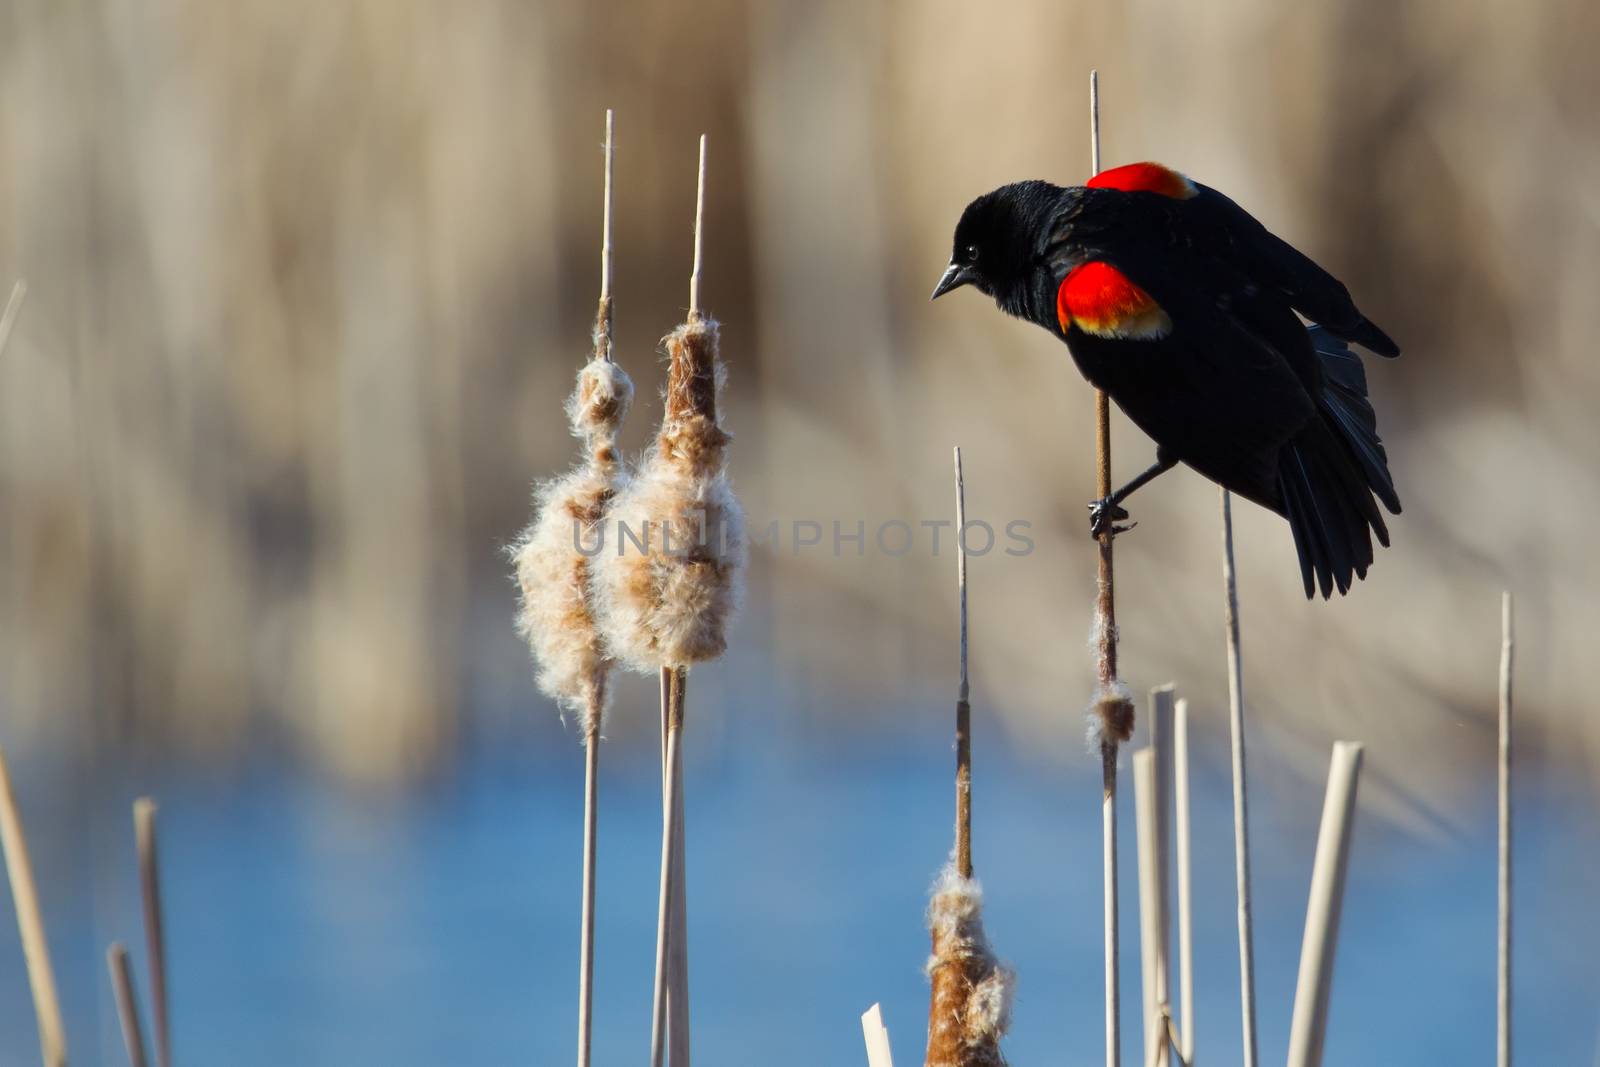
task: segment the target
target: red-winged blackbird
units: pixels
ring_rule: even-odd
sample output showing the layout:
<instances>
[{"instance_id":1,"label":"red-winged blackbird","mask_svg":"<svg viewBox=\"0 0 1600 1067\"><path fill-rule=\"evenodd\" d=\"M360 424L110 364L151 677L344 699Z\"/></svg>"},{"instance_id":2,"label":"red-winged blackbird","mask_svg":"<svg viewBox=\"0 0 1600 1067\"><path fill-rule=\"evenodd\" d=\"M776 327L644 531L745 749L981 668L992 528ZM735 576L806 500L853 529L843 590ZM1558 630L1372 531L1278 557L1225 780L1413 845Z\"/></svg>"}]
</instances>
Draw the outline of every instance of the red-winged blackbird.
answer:
<instances>
[{"instance_id":1,"label":"red-winged blackbird","mask_svg":"<svg viewBox=\"0 0 1600 1067\"><path fill-rule=\"evenodd\" d=\"M1378 434L1361 361L1345 342L1356 342L1384 357L1398 356L1396 343L1358 311L1344 285L1272 233L1225 195L1155 163L1141 163L1104 171L1084 187L1063 188L1039 180L1006 185L971 202L956 228L952 258L932 297L969 284L992 297L1005 313L1031 321L1065 340L1080 370L1157 443L1156 463L1111 496L1091 505L1093 531L1099 535L1128 514L1118 506L1133 491L1180 461L1235 493L1287 517L1293 531L1307 596L1346 591L1374 560L1370 531L1387 547L1388 533L1373 494L1395 515L1401 508ZM1297 311L1316 324L1307 329Z\"/></svg>"}]
</instances>

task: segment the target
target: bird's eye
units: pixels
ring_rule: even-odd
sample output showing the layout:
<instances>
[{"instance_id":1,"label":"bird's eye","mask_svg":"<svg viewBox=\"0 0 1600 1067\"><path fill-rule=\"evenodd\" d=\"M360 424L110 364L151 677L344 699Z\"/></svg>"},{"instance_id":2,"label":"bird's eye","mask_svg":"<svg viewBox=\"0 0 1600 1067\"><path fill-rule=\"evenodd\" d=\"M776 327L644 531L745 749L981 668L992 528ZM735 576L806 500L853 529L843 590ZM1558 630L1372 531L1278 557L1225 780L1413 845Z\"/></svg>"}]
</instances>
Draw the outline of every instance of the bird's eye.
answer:
<instances>
[{"instance_id":1,"label":"bird's eye","mask_svg":"<svg viewBox=\"0 0 1600 1067\"><path fill-rule=\"evenodd\" d=\"M968 245L964 250L964 255L966 263L976 263L979 257L979 249L977 245Z\"/></svg>"}]
</instances>

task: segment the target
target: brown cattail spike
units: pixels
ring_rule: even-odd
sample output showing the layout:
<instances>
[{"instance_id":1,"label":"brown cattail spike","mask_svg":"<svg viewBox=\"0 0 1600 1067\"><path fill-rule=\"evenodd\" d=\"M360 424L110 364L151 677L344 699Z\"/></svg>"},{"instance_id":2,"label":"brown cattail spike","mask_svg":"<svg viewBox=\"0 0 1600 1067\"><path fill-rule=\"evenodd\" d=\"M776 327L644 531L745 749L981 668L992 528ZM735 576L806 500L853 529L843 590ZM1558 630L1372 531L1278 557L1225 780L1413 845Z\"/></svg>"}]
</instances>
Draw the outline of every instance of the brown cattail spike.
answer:
<instances>
[{"instance_id":1,"label":"brown cattail spike","mask_svg":"<svg viewBox=\"0 0 1600 1067\"><path fill-rule=\"evenodd\" d=\"M579 373L567 410L574 434L585 440L586 462L568 474L535 489L535 519L516 546L517 577L522 596L518 626L536 656L540 688L565 709L579 715L585 736L597 729L608 698L607 675L610 663L596 624L590 598L592 554L604 535L601 519L623 476L615 444L617 430L631 403L634 387L626 374L616 363L598 359L590 361Z\"/></svg>"},{"instance_id":2,"label":"brown cattail spike","mask_svg":"<svg viewBox=\"0 0 1600 1067\"><path fill-rule=\"evenodd\" d=\"M716 658L726 648L728 628L739 597L745 554L743 515L726 476L728 434L718 422L718 396L726 375L719 357L719 325L713 320L701 317L682 324L663 340L670 360L663 421L655 445L609 513L616 544L597 557L604 628L608 645L620 661L641 672L653 673L663 666L677 667Z\"/></svg>"},{"instance_id":3,"label":"brown cattail spike","mask_svg":"<svg viewBox=\"0 0 1600 1067\"><path fill-rule=\"evenodd\" d=\"M976 880L962 876L953 862L945 866L933 888L928 914L933 950L926 969L932 983L926 1067L1001 1067L1005 1063L999 1041L1008 1029L1015 974L997 960L988 943L982 924L982 889Z\"/></svg>"},{"instance_id":4,"label":"brown cattail spike","mask_svg":"<svg viewBox=\"0 0 1600 1067\"><path fill-rule=\"evenodd\" d=\"M731 438L717 423L717 399L725 372L718 358L720 326L714 320L699 318L679 326L663 339L670 361L663 422L659 440L666 457L689 473L708 474L720 470L724 460L724 450Z\"/></svg>"}]
</instances>

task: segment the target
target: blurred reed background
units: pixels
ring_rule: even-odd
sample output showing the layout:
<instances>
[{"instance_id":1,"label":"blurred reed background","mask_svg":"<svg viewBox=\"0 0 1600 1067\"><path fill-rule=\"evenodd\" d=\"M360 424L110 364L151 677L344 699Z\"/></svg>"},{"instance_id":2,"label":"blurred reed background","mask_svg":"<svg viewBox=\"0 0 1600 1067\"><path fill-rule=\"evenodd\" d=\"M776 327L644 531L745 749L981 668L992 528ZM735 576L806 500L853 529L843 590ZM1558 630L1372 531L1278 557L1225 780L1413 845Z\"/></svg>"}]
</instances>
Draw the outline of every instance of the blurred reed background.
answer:
<instances>
[{"instance_id":1,"label":"blurred reed background","mask_svg":"<svg viewBox=\"0 0 1600 1067\"><path fill-rule=\"evenodd\" d=\"M1367 739L1374 780L1449 776L1490 753L1497 590L1516 587L1524 614L1526 736L1545 754L1587 776L1600 749L1581 670L1596 623L1592 527L1600 511L1594 337L1600 335L1596 37L1600 8L1573 0L1517 7L1431 3L1007 5L815 2L668 4L167 3L128 5L14 0L0 8L0 273L31 291L0 368L0 714L8 742L89 751L135 743L223 762L271 742L359 782L400 783L446 764L474 724L558 740L515 635L504 545L527 518L529 482L569 454L558 404L584 354L597 277L600 115L618 109L618 355L643 383L630 445L653 423L655 339L682 314L696 133L710 132L714 165L706 290L735 369L729 421L741 438L734 469L754 524L814 518L826 531L820 549L759 552L745 628L721 681L725 694L799 711L796 727L861 728L885 706L912 707L947 660L948 550L885 563L870 542L879 521L944 517L948 443L966 443L975 516L1033 522L1034 555L975 560L974 670L1015 735L1067 745L1078 732L1092 559L1081 505L1091 495L1090 394L1060 348L969 296L927 307L955 217L969 197L1007 179L1085 176L1084 71L1103 70L1108 163L1156 157L1223 188L1339 274L1407 352L1370 376L1407 511L1372 577L1345 602L1305 605L1282 522L1243 508L1240 553L1250 695L1264 734L1315 769L1332 732ZM1179 676L1190 693L1222 694L1215 491L1184 473L1142 496L1121 567L1125 658L1134 684ZM867 558L832 556L831 520L867 521ZM1120 422L1118 468L1143 466L1151 446Z\"/></svg>"}]
</instances>

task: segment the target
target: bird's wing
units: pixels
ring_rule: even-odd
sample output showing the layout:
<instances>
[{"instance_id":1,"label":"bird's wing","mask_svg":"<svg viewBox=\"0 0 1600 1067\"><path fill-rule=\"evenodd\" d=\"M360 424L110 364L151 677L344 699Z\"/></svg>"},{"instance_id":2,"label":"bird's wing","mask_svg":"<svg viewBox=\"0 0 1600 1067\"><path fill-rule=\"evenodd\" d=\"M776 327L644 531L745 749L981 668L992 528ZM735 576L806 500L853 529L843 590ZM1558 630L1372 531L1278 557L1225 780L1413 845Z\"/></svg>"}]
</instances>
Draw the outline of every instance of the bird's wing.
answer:
<instances>
[{"instance_id":1,"label":"bird's wing","mask_svg":"<svg viewBox=\"0 0 1600 1067\"><path fill-rule=\"evenodd\" d=\"M1189 224L1206 231L1205 239L1220 249L1227 248L1233 261L1259 284L1278 291L1294 309L1341 338L1361 345L1382 356L1398 357L1400 349L1388 335L1359 311L1345 285L1300 251L1271 232L1229 197L1210 187L1193 182L1196 194L1185 200L1173 201L1168 209L1175 220L1191 220Z\"/></svg>"},{"instance_id":2,"label":"bird's wing","mask_svg":"<svg viewBox=\"0 0 1600 1067\"><path fill-rule=\"evenodd\" d=\"M1066 269L1060 288L1064 330L1083 371L1159 444L1215 480L1270 506L1275 495L1277 449L1313 418L1322 376L1305 328L1279 295L1265 291L1231 265L1192 249L1137 239L1138 228L1123 228L1115 248L1094 250L1093 258Z\"/></svg>"}]
</instances>

